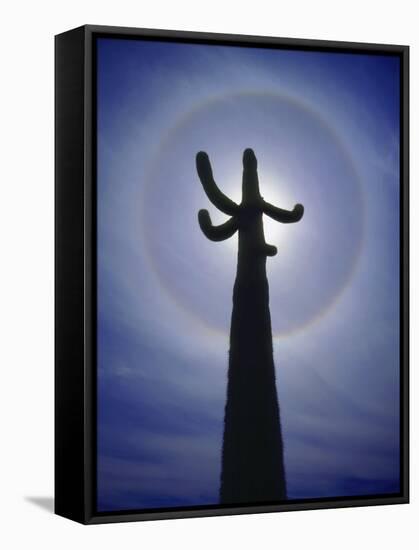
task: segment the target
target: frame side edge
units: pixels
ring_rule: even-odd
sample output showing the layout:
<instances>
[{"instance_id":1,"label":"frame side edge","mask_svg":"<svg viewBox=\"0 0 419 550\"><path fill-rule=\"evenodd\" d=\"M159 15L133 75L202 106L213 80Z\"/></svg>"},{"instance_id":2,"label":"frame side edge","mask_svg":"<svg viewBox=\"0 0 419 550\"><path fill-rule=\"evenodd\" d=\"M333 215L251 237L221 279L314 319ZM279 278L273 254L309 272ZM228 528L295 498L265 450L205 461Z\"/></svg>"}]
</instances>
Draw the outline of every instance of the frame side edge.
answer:
<instances>
[{"instance_id":1,"label":"frame side edge","mask_svg":"<svg viewBox=\"0 0 419 550\"><path fill-rule=\"evenodd\" d=\"M84 288L84 229L83 225L84 191L84 29L80 28L55 36L55 385L55 514L84 523L84 381L84 325L83 310Z\"/></svg>"},{"instance_id":2,"label":"frame side edge","mask_svg":"<svg viewBox=\"0 0 419 550\"><path fill-rule=\"evenodd\" d=\"M401 266L402 270L401 277L402 290L401 295L401 308L403 328L401 345L403 362L401 366L403 373L401 393L403 398L402 406L403 424L402 442L403 446L403 470L402 489L406 502L410 502L410 475L409 471L410 457L410 405L410 388L409 375L410 367L409 353L410 337L410 313L409 298L410 292L409 287L410 283L409 266L409 245L410 241L409 234L409 191L410 169L409 165L410 153L410 120L410 103L410 65L409 61L410 53L410 47L405 45L401 56L403 85L401 98L402 104L402 116L403 132L401 136L402 144L402 156L401 160L402 172L401 186L403 191L402 214L402 223L401 232L402 236L401 259Z\"/></svg>"}]
</instances>

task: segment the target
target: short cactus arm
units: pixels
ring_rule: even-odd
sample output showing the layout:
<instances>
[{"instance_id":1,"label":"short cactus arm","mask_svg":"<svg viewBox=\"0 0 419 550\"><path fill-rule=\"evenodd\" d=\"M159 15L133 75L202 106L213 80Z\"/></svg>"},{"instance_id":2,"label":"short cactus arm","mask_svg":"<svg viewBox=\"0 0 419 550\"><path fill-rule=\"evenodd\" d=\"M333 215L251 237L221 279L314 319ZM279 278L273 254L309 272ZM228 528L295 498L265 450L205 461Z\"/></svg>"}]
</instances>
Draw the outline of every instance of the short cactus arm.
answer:
<instances>
[{"instance_id":1,"label":"short cactus arm","mask_svg":"<svg viewBox=\"0 0 419 550\"><path fill-rule=\"evenodd\" d=\"M238 227L237 221L235 217L230 218L227 222L217 226L212 225L211 219L209 214L207 210L200 210L198 214L198 219L200 227L205 236L210 240L215 241L222 241L227 239L233 235L237 231Z\"/></svg>"},{"instance_id":2,"label":"short cactus arm","mask_svg":"<svg viewBox=\"0 0 419 550\"><path fill-rule=\"evenodd\" d=\"M298 222L302 218L304 211L304 207L300 204L296 204L292 211L282 209L274 206L264 201L263 206L263 212L270 217L276 221L283 223L291 223Z\"/></svg>"},{"instance_id":3,"label":"short cactus arm","mask_svg":"<svg viewBox=\"0 0 419 550\"><path fill-rule=\"evenodd\" d=\"M265 244L264 251L264 253L268 256L275 256L277 253L277 249L275 246L267 244Z\"/></svg>"},{"instance_id":4,"label":"short cactus arm","mask_svg":"<svg viewBox=\"0 0 419 550\"><path fill-rule=\"evenodd\" d=\"M210 200L219 210L228 215L234 215L238 210L238 205L221 192L215 182L213 177L211 165L207 153L200 151L196 157L196 163L197 171L205 192Z\"/></svg>"}]
</instances>

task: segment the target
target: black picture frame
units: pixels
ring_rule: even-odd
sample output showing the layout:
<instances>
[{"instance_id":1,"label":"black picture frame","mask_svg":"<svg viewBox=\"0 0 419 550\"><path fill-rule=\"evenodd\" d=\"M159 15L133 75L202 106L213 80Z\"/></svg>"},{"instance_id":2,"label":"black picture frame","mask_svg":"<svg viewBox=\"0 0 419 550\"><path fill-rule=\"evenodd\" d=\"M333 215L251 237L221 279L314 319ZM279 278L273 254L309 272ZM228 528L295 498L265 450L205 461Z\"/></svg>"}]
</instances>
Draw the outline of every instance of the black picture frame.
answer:
<instances>
[{"instance_id":1,"label":"black picture frame","mask_svg":"<svg viewBox=\"0 0 419 550\"><path fill-rule=\"evenodd\" d=\"M409 503L409 164L409 46L264 37L86 25L55 36L55 340L55 513L84 524L226 515ZM401 493L397 494L344 498L335 498L295 501L275 505L217 506L98 513L95 508L96 480L96 351L95 347L96 325L96 194L95 190L96 172L95 162L96 140L95 96L95 48L96 38L103 37L139 38L152 40L247 46L335 52L356 52L399 56L401 61L400 141L401 225L400 267L401 271L400 306L400 328L401 332L400 359L401 424L400 435Z\"/></svg>"}]
</instances>

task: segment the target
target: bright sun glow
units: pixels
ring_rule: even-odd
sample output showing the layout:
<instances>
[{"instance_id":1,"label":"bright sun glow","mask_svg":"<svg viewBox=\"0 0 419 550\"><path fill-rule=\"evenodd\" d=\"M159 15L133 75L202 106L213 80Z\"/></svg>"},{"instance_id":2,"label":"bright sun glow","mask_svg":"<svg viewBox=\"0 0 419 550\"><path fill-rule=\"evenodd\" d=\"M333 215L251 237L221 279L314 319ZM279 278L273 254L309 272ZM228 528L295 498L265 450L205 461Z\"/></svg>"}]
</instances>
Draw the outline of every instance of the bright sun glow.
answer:
<instances>
[{"instance_id":1,"label":"bright sun glow","mask_svg":"<svg viewBox=\"0 0 419 550\"><path fill-rule=\"evenodd\" d=\"M293 209L296 201L292 199L287 191L289 185L284 181L276 181L276 178L270 174L265 174L259 170L260 191L265 201L284 209ZM265 239L267 243L278 247L278 251L285 248L289 243L289 238L292 234L288 224L281 224L264 215L264 229ZM239 204L241 201L241 183L238 185L236 181L229 180L223 191L233 200ZM237 244L237 237L228 239L227 244L236 250ZM221 223L225 220L225 216L216 220L214 215L214 223Z\"/></svg>"}]
</instances>

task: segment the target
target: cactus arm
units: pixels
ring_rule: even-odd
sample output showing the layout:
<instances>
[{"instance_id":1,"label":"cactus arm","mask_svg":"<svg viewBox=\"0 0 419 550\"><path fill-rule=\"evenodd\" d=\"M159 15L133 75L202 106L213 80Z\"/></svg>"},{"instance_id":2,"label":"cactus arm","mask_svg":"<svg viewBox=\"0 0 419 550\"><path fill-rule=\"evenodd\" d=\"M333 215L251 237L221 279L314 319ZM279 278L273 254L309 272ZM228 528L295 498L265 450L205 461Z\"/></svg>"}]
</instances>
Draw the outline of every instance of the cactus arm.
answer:
<instances>
[{"instance_id":1,"label":"cactus arm","mask_svg":"<svg viewBox=\"0 0 419 550\"><path fill-rule=\"evenodd\" d=\"M215 241L222 241L227 239L232 236L236 232L238 228L238 224L236 218L232 217L226 222L220 225L216 226L212 225L211 219L209 214L207 210L200 210L198 214L198 219L200 227L205 236L210 240Z\"/></svg>"},{"instance_id":2,"label":"cactus arm","mask_svg":"<svg viewBox=\"0 0 419 550\"><path fill-rule=\"evenodd\" d=\"M200 151L196 157L196 166L199 177L205 192L211 202L220 210L225 214L233 216L238 210L238 205L233 201L221 192L214 180L211 166L207 153Z\"/></svg>"},{"instance_id":3,"label":"cactus arm","mask_svg":"<svg viewBox=\"0 0 419 550\"><path fill-rule=\"evenodd\" d=\"M264 201L263 206L263 212L270 217L276 221L283 223L291 223L298 222L302 218L304 211L304 207L300 204L296 204L292 210L285 210L274 206Z\"/></svg>"},{"instance_id":4,"label":"cactus arm","mask_svg":"<svg viewBox=\"0 0 419 550\"><path fill-rule=\"evenodd\" d=\"M276 255L277 253L277 247L273 246L274 245L265 244L264 251L266 255L271 257Z\"/></svg>"}]
</instances>

